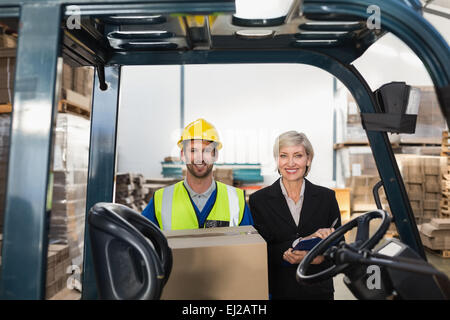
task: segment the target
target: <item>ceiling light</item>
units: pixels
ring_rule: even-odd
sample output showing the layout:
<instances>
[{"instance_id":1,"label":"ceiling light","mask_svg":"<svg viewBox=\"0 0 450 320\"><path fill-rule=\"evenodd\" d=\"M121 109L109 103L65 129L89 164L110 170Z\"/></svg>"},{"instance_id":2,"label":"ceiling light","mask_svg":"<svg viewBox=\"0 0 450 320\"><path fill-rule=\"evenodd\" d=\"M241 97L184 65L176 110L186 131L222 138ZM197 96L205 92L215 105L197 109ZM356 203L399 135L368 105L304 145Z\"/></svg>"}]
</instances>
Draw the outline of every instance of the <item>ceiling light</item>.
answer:
<instances>
[{"instance_id":1,"label":"ceiling light","mask_svg":"<svg viewBox=\"0 0 450 320\"><path fill-rule=\"evenodd\" d=\"M236 0L236 12L235 17L245 19L272 19L281 17L285 17L288 13L290 8L294 1L295 0Z\"/></svg>"}]
</instances>

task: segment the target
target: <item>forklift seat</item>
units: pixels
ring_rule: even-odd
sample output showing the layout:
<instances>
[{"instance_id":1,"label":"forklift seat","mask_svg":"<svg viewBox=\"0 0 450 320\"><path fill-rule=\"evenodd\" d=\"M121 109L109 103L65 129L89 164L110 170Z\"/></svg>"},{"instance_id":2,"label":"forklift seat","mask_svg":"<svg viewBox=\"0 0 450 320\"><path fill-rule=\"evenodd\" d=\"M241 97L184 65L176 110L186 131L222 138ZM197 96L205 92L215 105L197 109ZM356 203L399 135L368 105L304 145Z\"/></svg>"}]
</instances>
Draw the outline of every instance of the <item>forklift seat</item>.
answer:
<instances>
[{"instance_id":1,"label":"forklift seat","mask_svg":"<svg viewBox=\"0 0 450 320\"><path fill-rule=\"evenodd\" d=\"M95 274L99 297L101 299L115 300L132 299L152 300L159 299L164 285L169 277L172 266L172 253L165 237L157 226L137 212L123 205L111 203L98 203L91 208L88 216L89 230Z\"/></svg>"}]
</instances>

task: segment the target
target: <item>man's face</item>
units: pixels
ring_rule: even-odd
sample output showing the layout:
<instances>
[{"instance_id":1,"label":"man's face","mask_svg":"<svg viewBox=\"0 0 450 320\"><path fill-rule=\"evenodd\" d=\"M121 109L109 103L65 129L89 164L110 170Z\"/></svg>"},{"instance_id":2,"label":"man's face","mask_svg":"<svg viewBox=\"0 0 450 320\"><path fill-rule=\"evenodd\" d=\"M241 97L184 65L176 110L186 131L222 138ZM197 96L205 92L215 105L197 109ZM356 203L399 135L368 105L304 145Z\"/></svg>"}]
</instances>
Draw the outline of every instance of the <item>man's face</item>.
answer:
<instances>
[{"instance_id":1,"label":"man's face","mask_svg":"<svg viewBox=\"0 0 450 320\"><path fill-rule=\"evenodd\" d=\"M207 177L212 171L214 163L217 159L218 153L214 143L209 141L199 140L192 140L184 142L182 153L182 157L186 163L186 166L189 173L198 178Z\"/></svg>"}]
</instances>

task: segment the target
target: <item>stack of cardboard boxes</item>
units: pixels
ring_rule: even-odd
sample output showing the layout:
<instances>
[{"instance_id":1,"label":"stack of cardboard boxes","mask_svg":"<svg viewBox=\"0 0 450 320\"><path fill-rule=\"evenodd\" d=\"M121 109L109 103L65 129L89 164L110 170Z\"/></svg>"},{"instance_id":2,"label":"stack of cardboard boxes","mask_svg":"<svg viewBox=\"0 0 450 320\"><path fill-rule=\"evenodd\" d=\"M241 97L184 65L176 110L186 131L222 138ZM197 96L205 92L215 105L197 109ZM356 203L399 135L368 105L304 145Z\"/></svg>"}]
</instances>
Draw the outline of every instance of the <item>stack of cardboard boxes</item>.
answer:
<instances>
[{"instance_id":1,"label":"stack of cardboard boxes","mask_svg":"<svg viewBox=\"0 0 450 320\"><path fill-rule=\"evenodd\" d=\"M78 67L74 68L69 65L64 63L63 68L61 100L59 103L59 112L76 112L89 117L91 108L91 100L93 89L93 83L94 69L90 67Z\"/></svg>"},{"instance_id":2,"label":"stack of cardboard boxes","mask_svg":"<svg viewBox=\"0 0 450 320\"><path fill-rule=\"evenodd\" d=\"M70 246L70 257L74 260L74 264L81 265L84 241L84 227L86 207L87 171L88 167L89 137L90 122L82 117L68 113L57 115L55 134L53 168L53 196L49 235L51 242L62 241Z\"/></svg>"},{"instance_id":3,"label":"stack of cardboard boxes","mask_svg":"<svg viewBox=\"0 0 450 320\"><path fill-rule=\"evenodd\" d=\"M441 156L445 157L447 160L447 168L444 173L442 177L442 189L441 210L441 214L446 217L450 217L450 137L448 131L443 131L442 136L441 152Z\"/></svg>"},{"instance_id":4,"label":"stack of cardboard boxes","mask_svg":"<svg viewBox=\"0 0 450 320\"><path fill-rule=\"evenodd\" d=\"M450 219L434 218L428 223L425 223L419 226L420 235L423 245L428 248L433 250L437 250L441 251L444 257L450 258Z\"/></svg>"},{"instance_id":5,"label":"stack of cardboard boxes","mask_svg":"<svg viewBox=\"0 0 450 320\"><path fill-rule=\"evenodd\" d=\"M231 186L233 186L234 181L233 174L233 169L231 168L222 168L214 167L213 170L213 176L215 180ZM186 176L186 168L182 168L182 172L183 180Z\"/></svg>"},{"instance_id":6,"label":"stack of cardboard boxes","mask_svg":"<svg viewBox=\"0 0 450 320\"><path fill-rule=\"evenodd\" d=\"M441 181L447 167L446 162L446 158L437 156L426 156L397 154L396 158L415 217L418 224L428 222L431 218L440 217L441 191ZM374 186L381 178L377 175L359 175L348 178L345 185L351 189L351 209L352 213L365 212L376 208L372 190ZM384 209L390 210L382 187L380 190L380 199Z\"/></svg>"},{"instance_id":7,"label":"stack of cardboard boxes","mask_svg":"<svg viewBox=\"0 0 450 320\"><path fill-rule=\"evenodd\" d=\"M233 181L234 183L233 176L233 169L223 168L215 168L213 172L214 178L215 180L231 186L233 186Z\"/></svg>"},{"instance_id":8,"label":"stack of cardboard boxes","mask_svg":"<svg viewBox=\"0 0 450 320\"><path fill-rule=\"evenodd\" d=\"M158 189L163 188L167 186L172 185L180 181L179 179L167 178L151 178L145 180L144 188L148 189L148 193L145 196L144 200L146 204L148 204L150 200Z\"/></svg>"},{"instance_id":9,"label":"stack of cardboard boxes","mask_svg":"<svg viewBox=\"0 0 450 320\"><path fill-rule=\"evenodd\" d=\"M86 186L87 180L87 168L90 124L88 120L69 113L58 113L57 118L54 139L53 180L53 200L49 234L50 242L62 241L68 244L70 249L70 257L75 260L81 261L83 245ZM1 35L0 40L0 47L6 43L6 48L0 48L0 103L1 107L0 125L0 228L3 222L3 215L9 145L11 118L11 103L13 98L16 55L15 43L11 36ZM89 109L93 78L93 68L82 67L74 68L64 63L62 78L62 84L63 96L69 91L69 96L75 99L74 103L84 105L88 99ZM72 111L65 108L59 108L60 112Z\"/></svg>"},{"instance_id":10,"label":"stack of cardboard boxes","mask_svg":"<svg viewBox=\"0 0 450 320\"><path fill-rule=\"evenodd\" d=\"M48 246L47 264L46 287L46 299L50 298L62 290L67 287L67 280L70 274L71 260L69 254L69 245L62 245L54 244Z\"/></svg>"},{"instance_id":11,"label":"stack of cardboard boxes","mask_svg":"<svg viewBox=\"0 0 450 320\"><path fill-rule=\"evenodd\" d=\"M438 218L440 215L441 189L441 181L447 167L446 160L444 157L409 155L396 155L411 205L413 211L418 224L429 222L433 218Z\"/></svg>"},{"instance_id":12,"label":"stack of cardboard boxes","mask_svg":"<svg viewBox=\"0 0 450 320\"><path fill-rule=\"evenodd\" d=\"M140 212L144 210L147 204L148 203L144 200L148 198L147 195L149 193L149 189L145 187L145 180L142 174L124 173L120 173L116 175L116 192L115 199L116 203L122 204L127 206L136 211Z\"/></svg>"},{"instance_id":13,"label":"stack of cardboard boxes","mask_svg":"<svg viewBox=\"0 0 450 320\"><path fill-rule=\"evenodd\" d=\"M380 179L378 175L365 175L363 176L353 176L347 179L347 185L351 191L351 202L350 200L352 214L365 212L377 209L374 198L372 189L375 185ZM384 196L383 188L381 188L380 193L380 199L384 200L382 203L384 210L388 206Z\"/></svg>"},{"instance_id":14,"label":"stack of cardboard boxes","mask_svg":"<svg viewBox=\"0 0 450 320\"><path fill-rule=\"evenodd\" d=\"M48 246L47 259L46 286L45 298L48 299L67 287L67 278L71 275L72 271L72 260L69 254L69 246L62 244L51 244ZM2 240L2 235L0 232L0 267L2 262L1 256Z\"/></svg>"}]
</instances>

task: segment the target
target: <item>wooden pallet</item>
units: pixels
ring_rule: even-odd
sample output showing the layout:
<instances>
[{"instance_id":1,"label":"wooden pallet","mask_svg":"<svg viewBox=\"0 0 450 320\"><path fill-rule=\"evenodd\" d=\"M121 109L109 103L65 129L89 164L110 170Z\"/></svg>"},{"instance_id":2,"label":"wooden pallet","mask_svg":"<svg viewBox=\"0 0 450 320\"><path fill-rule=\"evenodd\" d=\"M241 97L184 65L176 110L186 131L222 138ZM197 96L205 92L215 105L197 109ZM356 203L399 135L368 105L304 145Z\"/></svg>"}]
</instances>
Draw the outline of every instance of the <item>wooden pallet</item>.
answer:
<instances>
[{"instance_id":1,"label":"wooden pallet","mask_svg":"<svg viewBox=\"0 0 450 320\"><path fill-rule=\"evenodd\" d=\"M398 149L402 147L437 147L441 146L438 141L421 141L419 137L417 140L406 141L402 142L391 142L391 147L394 149ZM361 141L347 141L349 142L336 143L332 146L334 150L338 150L347 147L359 147L370 146L369 142ZM450 152L449 150L449 154L450 156Z\"/></svg>"},{"instance_id":2,"label":"wooden pallet","mask_svg":"<svg viewBox=\"0 0 450 320\"><path fill-rule=\"evenodd\" d=\"M65 288L50 298L48 299L51 300L80 300L81 298L81 293L76 290L72 289Z\"/></svg>"},{"instance_id":3,"label":"wooden pallet","mask_svg":"<svg viewBox=\"0 0 450 320\"><path fill-rule=\"evenodd\" d=\"M443 131L442 136L442 142L441 146L442 146L441 156L450 156L450 139L449 132L447 131Z\"/></svg>"},{"instance_id":4,"label":"wooden pallet","mask_svg":"<svg viewBox=\"0 0 450 320\"><path fill-rule=\"evenodd\" d=\"M7 103L9 104L0 104L0 114L5 113L11 113L12 111L12 107L11 103Z\"/></svg>"},{"instance_id":5,"label":"wooden pallet","mask_svg":"<svg viewBox=\"0 0 450 320\"><path fill-rule=\"evenodd\" d=\"M80 115L88 119L90 118L90 111L85 108L84 106L78 105L76 103L70 102L64 99L63 99L58 102L58 112L63 113L72 113Z\"/></svg>"},{"instance_id":6,"label":"wooden pallet","mask_svg":"<svg viewBox=\"0 0 450 320\"><path fill-rule=\"evenodd\" d=\"M397 231L395 230L390 230L386 231L386 232L384 237L387 238L399 238L399 235Z\"/></svg>"},{"instance_id":7,"label":"wooden pallet","mask_svg":"<svg viewBox=\"0 0 450 320\"><path fill-rule=\"evenodd\" d=\"M441 208L441 216L444 218L450 218L450 209L446 208L448 209Z\"/></svg>"},{"instance_id":8,"label":"wooden pallet","mask_svg":"<svg viewBox=\"0 0 450 320\"><path fill-rule=\"evenodd\" d=\"M88 120L90 117L90 111L88 110L83 106L77 105L77 104L63 99L58 102L58 112L65 113L71 113L75 114L80 115L87 118ZM13 112L12 111L12 105L10 104L0 104L0 114L9 113Z\"/></svg>"},{"instance_id":9,"label":"wooden pallet","mask_svg":"<svg viewBox=\"0 0 450 320\"><path fill-rule=\"evenodd\" d=\"M444 259L450 258L450 250L435 250L425 247L427 251L428 251L432 253L441 257L442 258L446 258Z\"/></svg>"},{"instance_id":10,"label":"wooden pallet","mask_svg":"<svg viewBox=\"0 0 450 320\"><path fill-rule=\"evenodd\" d=\"M447 174L443 175L441 184L442 188L442 198L440 206L441 208L441 216L446 217L450 217L450 136L448 131L443 131L442 136L441 152L441 156L447 157Z\"/></svg>"}]
</instances>

